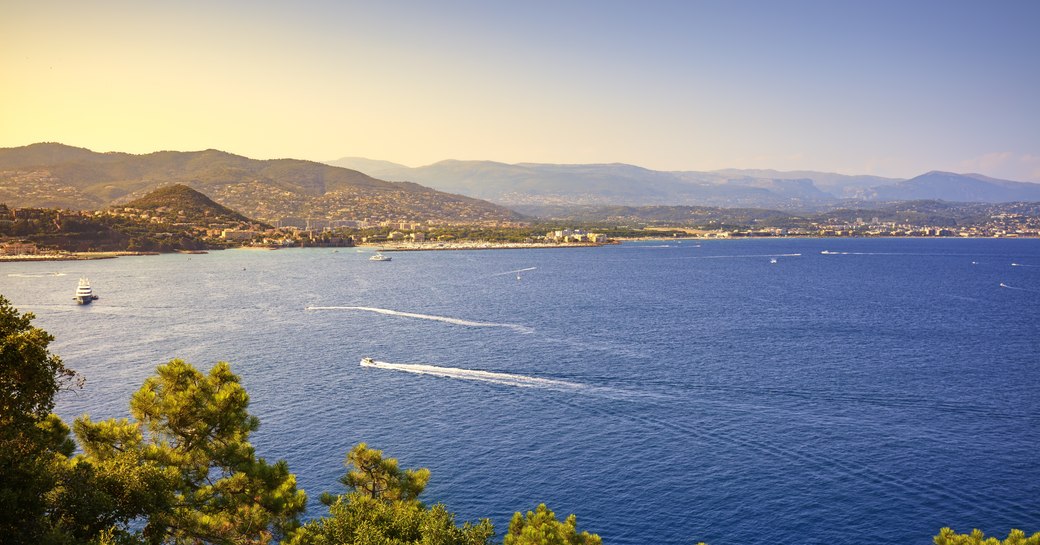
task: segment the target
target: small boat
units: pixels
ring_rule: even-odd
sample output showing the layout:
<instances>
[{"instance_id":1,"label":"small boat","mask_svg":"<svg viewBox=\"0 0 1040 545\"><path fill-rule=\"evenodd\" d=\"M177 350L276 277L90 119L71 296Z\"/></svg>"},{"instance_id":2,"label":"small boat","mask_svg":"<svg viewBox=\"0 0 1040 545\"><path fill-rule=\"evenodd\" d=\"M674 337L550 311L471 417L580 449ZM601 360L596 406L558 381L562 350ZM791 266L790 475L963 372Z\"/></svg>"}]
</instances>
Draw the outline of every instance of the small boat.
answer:
<instances>
[{"instance_id":1,"label":"small boat","mask_svg":"<svg viewBox=\"0 0 1040 545\"><path fill-rule=\"evenodd\" d=\"M776 258L771 258L770 261L771 264L776 264L778 262Z\"/></svg>"},{"instance_id":2,"label":"small boat","mask_svg":"<svg viewBox=\"0 0 1040 545\"><path fill-rule=\"evenodd\" d=\"M97 295L93 294L91 286L87 278L80 278L78 286L75 293L74 299L78 304L83 305L89 304L93 301L98 299Z\"/></svg>"},{"instance_id":3,"label":"small boat","mask_svg":"<svg viewBox=\"0 0 1040 545\"><path fill-rule=\"evenodd\" d=\"M366 357L361 359L360 365L363 366L373 366L375 365L375 361L371 358L370 357Z\"/></svg>"},{"instance_id":4,"label":"small boat","mask_svg":"<svg viewBox=\"0 0 1040 545\"><path fill-rule=\"evenodd\" d=\"M370 257L369 260L372 261L391 261L392 257L386 256L380 253L376 253L376 254Z\"/></svg>"}]
</instances>

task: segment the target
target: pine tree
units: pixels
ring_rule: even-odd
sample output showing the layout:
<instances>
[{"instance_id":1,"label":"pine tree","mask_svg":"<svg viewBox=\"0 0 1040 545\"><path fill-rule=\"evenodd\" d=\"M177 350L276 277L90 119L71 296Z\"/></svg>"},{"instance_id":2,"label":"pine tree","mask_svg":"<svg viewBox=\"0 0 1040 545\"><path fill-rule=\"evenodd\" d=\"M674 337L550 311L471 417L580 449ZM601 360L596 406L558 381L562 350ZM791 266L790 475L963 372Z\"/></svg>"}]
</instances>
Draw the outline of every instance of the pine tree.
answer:
<instances>
[{"instance_id":1,"label":"pine tree","mask_svg":"<svg viewBox=\"0 0 1040 545\"><path fill-rule=\"evenodd\" d=\"M58 542L50 515L52 505L47 498L60 479L64 461L74 448L68 437L68 428L53 414L54 396L62 388L73 383L76 374L64 366L60 358L47 350L54 337L31 324L34 317L31 313L20 314L4 297L0 295L0 534L7 544Z\"/></svg>"},{"instance_id":2,"label":"pine tree","mask_svg":"<svg viewBox=\"0 0 1040 545\"><path fill-rule=\"evenodd\" d=\"M429 544L452 545L488 545L495 532L489 520L485 519L476 524L466 523L461 526L456 526L455 515L440 504L428 507L418 499L430 477L428 469L400 469L396 459L383 457L382 451L369 448L362 442L351 450L345 462L349 472L340 480L350 491L346 494L334 496L327 493L322 496L322 502L329 506L329 515L309 522L292 537L291 545L371 544L390 545Z\"/></svg>"},{"instance_id":3,"label":"pine tree","mask_svg":"<svg viewBox=\"0 0 1040 545\"><path fill-rule=\"evenodd\" d=\"M541 504L533 511L528 511L525 516L518 512L514 514L509 527L509 531L504 539L503 545L602 545L602 539L597 535L583 531L579 533L577 529L576 516L572 514L563 522L558 521L553 511L549 510L545 504Z\"/></svg>"},{"instance_id":4,"label":"pine tree","mask_svg":"<svg viewBox=\"0 0 1040 545\"><path fill-rule=\"evenodd\" d=\"M157 368L157 375L149 378L131 400L130 407L134 422L125 419L93 422L86 416L77 420L74 429L89 459L109 466L144 468L148 478L165 483L143 530L142 535L150 543L202 543L243 545L264 544L283 537L298 526L298 517L306 506L306 494L296 489L295 477L283 460L271 464L257 457L247 438L259 425L258 419L247 412L249 397L227 363L220 362L205 376L186 362L176 359Z\"/></svg>"}]
</instances>

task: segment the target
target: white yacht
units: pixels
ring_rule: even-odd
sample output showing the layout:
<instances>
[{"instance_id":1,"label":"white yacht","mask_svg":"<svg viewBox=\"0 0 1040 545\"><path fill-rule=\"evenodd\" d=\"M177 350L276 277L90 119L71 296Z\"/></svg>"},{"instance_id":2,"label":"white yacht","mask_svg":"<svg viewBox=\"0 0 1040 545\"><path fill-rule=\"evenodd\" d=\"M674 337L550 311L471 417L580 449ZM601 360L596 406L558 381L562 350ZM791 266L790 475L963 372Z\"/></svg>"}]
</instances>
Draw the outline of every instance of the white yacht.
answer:
<instances>
[{"instance_id":1,"label":"white yacht","mask_svg":"<svg viewBox=\"0 0 1040 545\"><path fill-rule=\"evenodd\" d=\"M89 304L93 301L98 299L97 295L93 294L91 286L87 278L80 278L78 286L74 298L78 304L83 305Z\"/></svg>"},{"instance_id":2,"label":"white yacht","mask_svg":"<svg viewBox=\"0 0 1040 545\"><path fill-rule=\"evenodd\" d=\"M386 256L380 253L376 253L376 254L370 257L369 260L374 261L391 261L392 257Z\"/></svg>"}]
</instances>

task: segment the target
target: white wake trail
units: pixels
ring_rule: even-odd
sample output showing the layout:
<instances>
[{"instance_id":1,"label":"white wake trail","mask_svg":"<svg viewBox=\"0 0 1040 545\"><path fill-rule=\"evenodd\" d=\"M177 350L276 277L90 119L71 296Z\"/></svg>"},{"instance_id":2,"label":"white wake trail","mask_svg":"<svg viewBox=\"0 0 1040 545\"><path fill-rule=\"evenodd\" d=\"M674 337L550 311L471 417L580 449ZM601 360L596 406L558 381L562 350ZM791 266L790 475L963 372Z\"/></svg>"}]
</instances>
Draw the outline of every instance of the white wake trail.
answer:
<instances>
[{"instance_id":1,"label":"white wake trail","mask_svg":"<svg viewBox=\"0 0 1040 545\"><path fill-rule=\"evenodd\" d=\"M681 259L720 259L753 258L782 257L799 257L803 255L800 253L786 253L782 254L754 254L730 255L693 256L680 258Z\"/></svg>"},{"instance_id":2,"label":"white wake trail","mask_svg":"<svg viewBox=\"0 0 1040 545\"><path fill-rule=\"evenodd\" d=\"M60 272L47 272L43 273L12 273L7 275L8 277L29 278L36 278L55 277L66 276L66 273Z\"/></svg>"},{"instance_id":3,"label":"white wake trail","mask_svg":"<svg viewBox=\"0 0 1040 545\"><path fill-rule=\"evenodd\" d=\"M568 381L515 374L421 364L394 363L365 358L360 361L360 366L365 367L447 378L474 381L520 388L531 388L565 392L571 392L623 401L639 401L651 399L659 399L666 396L661 394L593 385Z\"/></svg>"},{"instance_id":4,"label":"white wake trail","mask_svg":"<svg viewBox=\"0 0 1040 545\"><path fill-rule=\"evenodd\" d=\"M530 267L526 268L521 269L497 273L490 275L492 277L507 275L516 274L537 269L537 267Z\"/></svg>"},{"instance_id":5,"label":"white wake trail","mask_svg":"<svg viewBox=\"0 0 1040 545\"><path fill-rule=\"evenodd\" d=\"M516 387L536 388L573 391L588 389L587 385L560 380L497 372L419 364L394 363L372 360L366 358L360 362L361 367L366 367L398 371L416 374L484 382Z\"/></svg>"},{"instance_id":6,"label":"white wake trail","mask_svg":"<svg viewBox=\"0 0 1040 545\"><path fill-rule=\"evenodd\" d=\"M1030 292L1035 293L1040 293L1040 290L1011 286L1004 283L1000 283L999 286L1002 288L1013 290Z\"/></svg>"},{"instance_id":7,"label":"white wake trail","mask_svg":"<svg viewBox=\"0 0 1040 545\"><path fill-rule=\"evenodd\" d=\"M311 311L334 310L343 310L369 312L393 316L436 321L457 325L471 327L494 327L511 329L520 333L527 334L533 333L534 329L517 324L511 324L488 322L483 322L467 320L451 317L405 312L388 309L373 307L351 306L310 306L305 309Z\"/></svg>"}]
</instances>

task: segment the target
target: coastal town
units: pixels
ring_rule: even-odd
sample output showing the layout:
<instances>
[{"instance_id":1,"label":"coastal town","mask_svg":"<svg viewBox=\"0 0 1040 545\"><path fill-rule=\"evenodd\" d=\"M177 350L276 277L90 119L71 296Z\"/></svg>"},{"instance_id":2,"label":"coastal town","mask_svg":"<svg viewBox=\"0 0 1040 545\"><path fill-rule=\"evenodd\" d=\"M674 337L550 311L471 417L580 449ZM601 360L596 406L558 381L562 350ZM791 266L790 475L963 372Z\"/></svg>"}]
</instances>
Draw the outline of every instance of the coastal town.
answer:
<instances>
[{"instance_id":1,"label":"coastal town","mask_svg":"<svg viewBox=\"0 0 1040 545\"><path fill-rule=\"evenodd\" d=\"M1040 217L1005 210L966 225L923 225L905 222L883 221L877 217L843 221L836 219L793 227L726 226L717 228L659 225L646 225L596 230L580 227L546 229L547 222L516 222L374 221L366 218L333 222L289 217L273 226L245 219L231 220L212 214L194 215L173 206L162 206L147 210L127 206L91 211L0 207L0 258L69 258L90 253L127 252L195 251L239 247L340 247L360 245L376 246L386 250L428 250L592 246L628 239L661 237L723 239L759 237L936 237L1011 238L1040 237ZM134 227L139 233L126 239L122 246L108 242L112 226Z\"/></svg>"}]
</instances>

